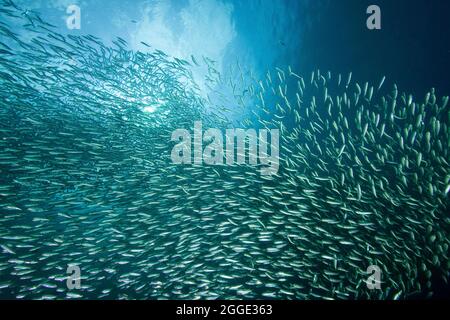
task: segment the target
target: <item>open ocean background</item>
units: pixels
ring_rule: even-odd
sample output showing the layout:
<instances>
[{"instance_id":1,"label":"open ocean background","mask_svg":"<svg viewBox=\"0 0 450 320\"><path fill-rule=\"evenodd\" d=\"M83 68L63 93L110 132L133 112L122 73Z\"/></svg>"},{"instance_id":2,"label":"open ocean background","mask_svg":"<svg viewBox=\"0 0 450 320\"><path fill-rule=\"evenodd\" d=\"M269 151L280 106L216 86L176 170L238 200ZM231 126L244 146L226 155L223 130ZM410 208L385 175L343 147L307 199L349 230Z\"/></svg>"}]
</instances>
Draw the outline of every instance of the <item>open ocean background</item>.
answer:
<instances>
[{"instance_id":1,"label":"open ocean background","mask_svg":"<svg viewBox=\"0 0 450 320\"><path fill-rule=\"evenodd\" d=\"M242 63L263 74L274 66L283 67L290 65L295 70L308 73L317 69L339 73L354 72L354 78L377 82L384 75L404 90L422 96L433 86L440 95L448 94L450 84L448 75L450 51L448 15L450 3L444 0L425 1L417 0L381 0L377 1L355 0L288 0L276 1L254 0L239 1L223 0L169 0L165 1L133 0L88 1L54 0L44 1L22 0L16 2L41 13L51 23L59 27L62 34L94 34L109 44L117 35L128 41L135 50L152 50L140 45L141 40L174 56L187 59L191 54L205 55L221 63L223 70L237 58ZM67 30L65 9L71 4L82 4L82 30ZM366 29L366 8L373 3L379 5L382 12L382 30L373 31Z\"/></svg>"}]
</instances>

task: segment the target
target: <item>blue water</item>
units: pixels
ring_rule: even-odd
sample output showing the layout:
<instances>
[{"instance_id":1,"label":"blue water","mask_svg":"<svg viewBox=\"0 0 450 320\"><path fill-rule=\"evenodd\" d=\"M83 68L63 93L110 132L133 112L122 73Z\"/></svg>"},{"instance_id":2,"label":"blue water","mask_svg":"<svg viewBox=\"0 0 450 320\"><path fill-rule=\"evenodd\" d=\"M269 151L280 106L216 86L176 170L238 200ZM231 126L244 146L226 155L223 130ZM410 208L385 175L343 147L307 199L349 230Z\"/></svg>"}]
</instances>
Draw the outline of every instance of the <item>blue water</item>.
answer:
<instances>
[{"instance_id":1,"label":"blue water","mask_svg":"<svg viewBox=\"0 0 450 320\"><path fill-rule=\"evenodd\" d=\"M237 59L260 74L275 66L292 66L294 70L311 71L318 68L342 73L353 71L357 79L378 80L384 75L406 91L423 94L433 86L441 96L449 93L450 83L448 72L450 65L450 52L448 14L450 7L449 1L395 0L380 0L375 3L381 7L382 29L374 31L366 29L366 8L374 1L362 0L281 0L277 1L259 0L178 0L156 1L134 0L129 1L113 0L83 1L81 7L82 26L80 30L68 30L65 24L67 3L76 4L80 1L24 1L17 2L38 11L52 23L60 27L60 32L71 34L95 34L107 42L119 36L130 42L133 49L147 50L139 42L144 41L175 56L184 57L201 52L222 64L223 70Z\"/></svg>"}]
</instances>

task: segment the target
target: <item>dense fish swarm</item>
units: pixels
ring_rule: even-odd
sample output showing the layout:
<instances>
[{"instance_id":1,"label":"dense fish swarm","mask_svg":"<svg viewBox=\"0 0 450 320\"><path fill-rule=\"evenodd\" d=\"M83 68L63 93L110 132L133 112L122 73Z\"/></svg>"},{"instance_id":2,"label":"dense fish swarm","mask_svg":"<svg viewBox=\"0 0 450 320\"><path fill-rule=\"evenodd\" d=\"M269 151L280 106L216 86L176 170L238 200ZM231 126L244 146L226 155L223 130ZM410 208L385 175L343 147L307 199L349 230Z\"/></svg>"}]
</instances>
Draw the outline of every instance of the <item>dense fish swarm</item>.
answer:
<instances>
[{"instance_id":1,"label":"dense fish swarm","mask_svg":"<svg viewBox=\"0 0 450 320\"><path fill-rule=\"evenodd\" d=\"M290 70L275 70L259 81L255 80L245 91L254 103L248 107L252 114L240 127L280 129L280 168L275 176L263 176L257 167L249 165L217 166L173 165L170 159L172 131L177 128L192 128L195 120L202 120L205 127L226 128L229 124L225 114L206 106L209 102L200 96L190 73L191 62L170 58L160 51L146 54L127 50L126 42L119 38L110 48L93 36L63 36L33 12L22 10L8 0L0 8L0 297L36 299L69 298L206 298L271 298L304 299L403 298L430 292L432 281L447 281L450 268L448 253L450 224L448 196L450 186L448 97L438 98L433 90L421 101L383 84L357 84L350 77L317 72L304 78ZM381 290L368 290L366 268L376 264L382 271ZM81 289L68 290L66 267L76 263L81 269ZM217 72L209 65L211 76Z\"/></svg>"}]
</instances>

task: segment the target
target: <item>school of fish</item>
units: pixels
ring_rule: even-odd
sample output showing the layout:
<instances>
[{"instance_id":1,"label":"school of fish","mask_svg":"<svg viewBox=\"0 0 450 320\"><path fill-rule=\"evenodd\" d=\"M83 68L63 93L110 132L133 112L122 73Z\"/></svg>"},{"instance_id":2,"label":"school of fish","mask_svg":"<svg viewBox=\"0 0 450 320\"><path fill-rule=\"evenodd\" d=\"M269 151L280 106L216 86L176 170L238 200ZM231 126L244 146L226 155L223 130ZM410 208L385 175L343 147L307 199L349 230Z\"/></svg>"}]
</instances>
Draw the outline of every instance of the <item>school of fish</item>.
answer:
<instances>
[{"instance_id":1,"label":"school of fish","mask_svg":"<svg viewBox=\"0 0 450 320\"><path fill-rule=\"evenodd\" d=\"M383 77L377 84L355 82L351 75L338 75L316 71L304 77L289 68L271 70L262 80L251 76L243 94L235 93L237 104L211 107L211 100L201 96L190 69L206 63L210 77L237 91L232 79L220 76L208 58L187 61L170 57L158 49L148 53L129 51L126 41L118 37L110 47L94 36L62 35L35 13L20 8L10 0L1 0L0 13L0 298L25 299L402 299L424 294L431 298L434 282L446 283L450 275L449 156L450 137L448 96L439 97L433 89L422 99L403 92ZM280 129L280 170L272 176L261 175L257 165L175 165L170 159L172 132L178 128L192 128L194 121L201 120L204 127L225 128L230 125L225 108L244 108L249 115L239 127ZM381 290L367 288L368 267L374 265L381 269ZM67 267L74 264L80 266L80 289L67 288Z\"/></svg>"}]
</instances>

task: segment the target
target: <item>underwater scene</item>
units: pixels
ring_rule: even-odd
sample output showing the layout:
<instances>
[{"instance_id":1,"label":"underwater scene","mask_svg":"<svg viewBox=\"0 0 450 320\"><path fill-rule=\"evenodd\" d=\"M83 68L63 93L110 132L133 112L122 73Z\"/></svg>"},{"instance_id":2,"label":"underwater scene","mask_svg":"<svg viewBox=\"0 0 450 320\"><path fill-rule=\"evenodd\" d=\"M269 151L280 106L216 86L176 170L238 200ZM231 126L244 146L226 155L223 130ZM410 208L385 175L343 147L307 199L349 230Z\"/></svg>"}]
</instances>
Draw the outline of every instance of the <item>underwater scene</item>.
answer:
<instances>
[{"instance_id":1,"label":"underwater scene","mask_svg":"<svg viewBox=\"0 0 450 320\"><path fill-rule=\"evenodd\" d=\"M0 0L0 299L97 299L178 300L182 299L295 300L357 300L430 299L449 297L450 193L450 43L450 1L357 0Z\"/></svg>"}]
</instances>

